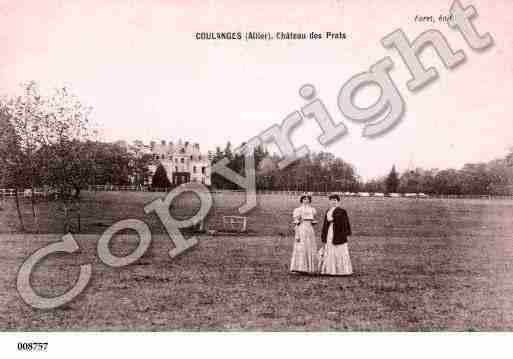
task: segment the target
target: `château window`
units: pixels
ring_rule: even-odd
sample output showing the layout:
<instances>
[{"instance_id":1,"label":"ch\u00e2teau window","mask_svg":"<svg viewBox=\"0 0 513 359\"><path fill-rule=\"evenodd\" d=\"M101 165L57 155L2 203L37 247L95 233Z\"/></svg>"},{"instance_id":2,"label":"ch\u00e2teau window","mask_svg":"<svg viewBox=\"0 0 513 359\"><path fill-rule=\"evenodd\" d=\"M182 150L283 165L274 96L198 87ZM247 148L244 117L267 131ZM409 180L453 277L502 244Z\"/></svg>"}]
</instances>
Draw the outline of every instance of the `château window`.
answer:
<instances>
[{"instance_id":1,"label":"ch\u00e2teau window","mask_svg":"<svg viewBox=\"0 0 513 359\"><path fill-rule=\"evenodd\" d=\"M179 162L184 163L184 158L181 158L181 161Z\"/></svg>"},{"instance_id":2,"label":"ch\u00e2teau window","mask_svg":"<svg viewBox=\"0 0 513 359\"><path fill-rule=\"evenodd\" d=\"M206 172L206 167L203 166L202 169L202 174L205 174Z\"/></svg>"},{"instance_id":3,"label":"ch\u00e2teau window","mask_svg":"<svg viewBox=\"0 0 513 359\"><path fill-rule=\"evenodd\" d=\"M175 166L175 172L178 172L178 166Z\"/></svg>"},{"instance_id":4,"label":"ch\u00e2teau window","mask_svg":"<svg viewBox=\"0 0 513 359\"><path fill-rule=\"evenodd\" d=\"M195 166L193 166L193 173L197 173L197 167Z\"/></svg>"},{"instance_id":5,"label":"ch\u00e2teau window","mask_svg":"<svg viewBox=\"0 0 513 359\"><path fill-rule=\"evenodd\" d=\"M191 154L190 158L191 162L193 160L193 156Z\"/></svg>"}]
</instances>

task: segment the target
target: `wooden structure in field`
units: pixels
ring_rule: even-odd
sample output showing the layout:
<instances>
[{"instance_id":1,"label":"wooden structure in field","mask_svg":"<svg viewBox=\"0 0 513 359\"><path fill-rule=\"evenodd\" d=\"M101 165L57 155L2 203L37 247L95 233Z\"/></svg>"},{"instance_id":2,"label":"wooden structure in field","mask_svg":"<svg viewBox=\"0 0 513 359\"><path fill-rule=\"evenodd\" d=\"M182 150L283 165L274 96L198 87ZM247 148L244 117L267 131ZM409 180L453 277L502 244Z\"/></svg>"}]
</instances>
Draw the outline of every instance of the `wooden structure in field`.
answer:
<instances>
[{"instance_id":1,"label":"wooden structure in field","mask_svg":"<svg viewBox=\"0 0 513 359\"><path fill-rule=\"evenodd\" d=\"M223 225L224 231L229 232L238 232L242 233L247 231L247 217L239 216L223 216Z\"/></svg>"}]
</instances>

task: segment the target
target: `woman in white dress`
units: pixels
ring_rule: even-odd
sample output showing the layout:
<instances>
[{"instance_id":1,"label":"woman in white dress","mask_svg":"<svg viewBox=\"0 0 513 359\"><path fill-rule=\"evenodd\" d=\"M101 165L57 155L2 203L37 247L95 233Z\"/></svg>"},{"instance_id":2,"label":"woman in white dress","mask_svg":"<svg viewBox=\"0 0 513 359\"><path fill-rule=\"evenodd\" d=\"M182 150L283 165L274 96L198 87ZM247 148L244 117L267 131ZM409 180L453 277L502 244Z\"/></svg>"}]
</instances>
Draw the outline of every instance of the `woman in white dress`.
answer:
<instances>
[{"instance_id":1,"label":"woman in white dress","mask_svg":"<svg viewBox=\"0 0 513 359\"><path fill-rule=\"evenodd\" d=\"M347 237L351 235L351 229L348 217L346 211L340 207L340 197L336 194L329 197L331 208L326 212L322 229L321 240L325 245L321 250L321 258L319 266L321 274L330 275L349 275L353 273L351 262L348 250Z\"/></svg>"},{"instance_id":2,"label":"woman in white dress","mask_svg":"<svg viewBox=\"0 0 513 359\"><path fill-rule=\"evenodd\" d=\"M312 226L315 222L316 210L311 205L311 196L307 195L303 195L300 199L301 205L293 211L293 217L295 228L294 244L290 268L290 272L305 273L314 273L316 270L316 266L317 248L315 234L314 230Z\"/></svg>"}]
</instances>

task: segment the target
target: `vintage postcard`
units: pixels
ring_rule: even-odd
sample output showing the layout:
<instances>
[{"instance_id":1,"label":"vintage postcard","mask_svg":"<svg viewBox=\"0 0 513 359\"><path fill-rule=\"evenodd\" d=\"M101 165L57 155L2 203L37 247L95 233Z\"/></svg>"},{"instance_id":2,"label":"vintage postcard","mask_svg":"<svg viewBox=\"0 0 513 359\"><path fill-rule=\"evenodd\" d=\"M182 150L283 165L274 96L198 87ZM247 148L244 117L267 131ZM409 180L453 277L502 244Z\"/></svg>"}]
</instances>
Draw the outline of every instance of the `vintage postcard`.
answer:
<instances>
[{"instance_id":1,"label":"vintage postcard","mask_svg":"<svg viewBox=\"0 0 513 359\"><path fill-rule=\"evenodd\" d=\"M315 333L380 332L505 332L513 331L513 126L509 107L513 92L513 3L509 0L369 0L181 1L77 0L5 1L0 1L0 331L10 338L4 349L18 356L27 351L56 356L73 331L87 347L78 351L96 350L99 337L87 337L92 332L107 336L155 333L151 340L166 342L161 333L205 332L238 333L272 332L276 337L285 332ZM124 339L127 352L139 339ZM249 336L243 349L256 344Z\"/></svg>"}]
</instances>

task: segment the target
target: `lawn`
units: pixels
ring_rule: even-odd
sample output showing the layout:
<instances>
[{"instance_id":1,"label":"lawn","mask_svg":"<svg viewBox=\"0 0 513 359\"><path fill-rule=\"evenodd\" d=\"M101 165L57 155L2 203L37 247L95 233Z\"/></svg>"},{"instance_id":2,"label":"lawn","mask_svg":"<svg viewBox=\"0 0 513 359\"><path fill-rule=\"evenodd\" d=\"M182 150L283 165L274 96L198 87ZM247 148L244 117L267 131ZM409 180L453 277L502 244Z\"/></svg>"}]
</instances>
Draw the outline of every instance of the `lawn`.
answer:
<instances>
[{"instance_id":1,"label":"lawn","mask_svg":"<svg viewBox=\"0 0 513 359\"><path fill-rule=\"evenodd\" d=\"M40 234L17 234L17 219L12 202L2 203L0 214L0 294L0 330L464 330L513 330L513 200L468 200L353 198L343 200L353 226L350 248L355 275L345 278L289 275L288 267L292 244L290 224L292 209L298 205L298 198L265 194L259 197L259 207L248 215L248 234L241 236L199 236L200 245L172 260L166 253L173 247L154 214L144 214L142 206L161 195L156 193L85 193L82 211L82 232L76 237L82 249L79 255L53 255L41 264L33 275L33 285L41 294L51 296L63 292L76 280L79 263L93 263L93 279L82 295L64 307L47 311L35 310L25 304L16 293L15 282L18 267L32 252L60 238L61 223L53 204L40 204ZM129 266L116 269L104 265L96 256L96 240L109 224L124 218L140 218L149 223L154 235L151 247L139 261ZM237 214L236 207L243 202L242 194L214 194L214 205L208 220L210 228L219 228L221 215ZM125 235L114 240L112 251L117 254L128 253L135 248L138 239ZM193 213L196 201L192 196L176 201L171 211L180 215ZM313 205L321 211L327 209L327 198L314 197ZM29 203L24 203L26 221L31 227Z\"/></svg>"}]
</instances>

